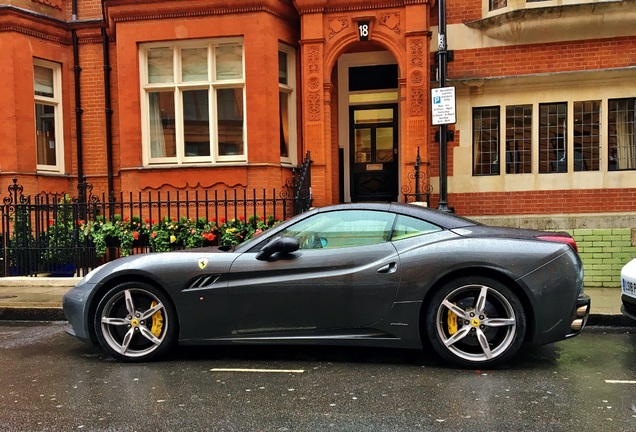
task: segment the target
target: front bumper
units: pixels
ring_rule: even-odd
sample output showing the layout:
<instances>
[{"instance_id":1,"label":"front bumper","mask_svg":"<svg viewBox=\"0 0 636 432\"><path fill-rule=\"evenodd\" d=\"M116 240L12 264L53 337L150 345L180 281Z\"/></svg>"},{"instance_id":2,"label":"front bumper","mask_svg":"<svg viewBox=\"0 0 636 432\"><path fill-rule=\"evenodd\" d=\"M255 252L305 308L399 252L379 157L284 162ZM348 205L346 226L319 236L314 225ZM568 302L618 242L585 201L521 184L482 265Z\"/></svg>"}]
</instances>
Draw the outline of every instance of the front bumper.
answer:
<instances>
[{"instance_id":1,"label":"front bumper","mask_svg":"<svg viewBox=\"0 0 636 432\"><path fill-rule=\"evenodd\" d=\"M94 285L81 282L66 293L63 298L63 311L65 316L69 323L69 328L65 329L68 333L87 343L93 343L89 327L91 324L88 309L89 299Z\"/></svg>"},{"instance_id":2,"label":"front bumper","mask_svg":"<svg viewBox=\"0 0 636 432\"><path fill-rule=\"evenodd\" d=\"M636 321L636 298L623 294L621 298L622 302L621 310L622 314Z\"/></svg>"}]
</instances>

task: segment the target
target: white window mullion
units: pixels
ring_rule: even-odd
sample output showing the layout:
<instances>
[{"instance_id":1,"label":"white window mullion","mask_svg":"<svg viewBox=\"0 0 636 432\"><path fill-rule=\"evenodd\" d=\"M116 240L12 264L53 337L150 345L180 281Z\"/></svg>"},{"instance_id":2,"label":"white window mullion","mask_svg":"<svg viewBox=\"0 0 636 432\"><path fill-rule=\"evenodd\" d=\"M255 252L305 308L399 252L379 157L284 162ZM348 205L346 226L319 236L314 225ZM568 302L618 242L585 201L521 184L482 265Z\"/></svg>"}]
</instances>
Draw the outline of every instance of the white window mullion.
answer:
<instances>
[{"instance_id":1,"label":"white window mullion","mask_svg":"<svg viewBox=\"0 0 636 432\"><path fill-rule=\"evenodd\" d=\"M179 86L175 86L175 115L176 117L175 122L176 144L176 156L178 164L182 164L185 155L184 152L185 141L184 136L184 123L183 100L182 90Z\"/></svg>"},{"instance_id":2,"label":"white window mullion","mask_svg":"<svg viewBox=\"0 0 636 432\"><path fill-rule=\"evenodd\" d=\"M210 125L209 131L210 135L210 154L213 162L218 162L218 145L217 122L217 118L216 114L217 110L216 97L214 85L210 85L208 90L209 98L209 113L208 113Z\"/></svg>"}]
</instances>

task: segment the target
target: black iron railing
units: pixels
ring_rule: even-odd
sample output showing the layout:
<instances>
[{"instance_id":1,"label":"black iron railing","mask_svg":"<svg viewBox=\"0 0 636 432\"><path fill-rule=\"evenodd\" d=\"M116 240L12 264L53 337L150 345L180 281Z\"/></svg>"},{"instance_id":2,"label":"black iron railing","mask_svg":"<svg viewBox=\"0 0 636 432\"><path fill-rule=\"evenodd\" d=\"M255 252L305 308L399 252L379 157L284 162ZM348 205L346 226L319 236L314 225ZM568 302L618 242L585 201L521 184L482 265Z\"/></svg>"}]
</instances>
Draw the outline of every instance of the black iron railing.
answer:
<instances>
[{"instance_id":1,"label":"black iron railing","mask_svg":"<svg viewBox=\"0 0 636 432\"><path fill-rule=\"evenodd\" d=\"M308 210L311 206L310 173L310 162L308 156L302 166L294 170L293 176L281 190L246 189L133 193L122 193L112 196L94 195L90 184L84 181L79 184L77 198L64 194L41 194L25 197L22 187L15 178L8 189L9 193L0 206L0 260L0 274L5 276L20 275L36 276L41 275L81 275L100 264L124 255L214 245L229 245L236 244L294 215Z\"/></svg>"},{"instance_id":2,"label":"black iron railing","mask_svg":"<svg viewBox=\"0 0 636 432\"><path fill-rule=\"evenodd\" d=\"M418 147L416 160L413 171L408 173L407 176L409 182L402 187L402 191L405 202L409 203L416 202L421 202L426 203L427 206L430 206L430 200L433 189L431 185L429 184L427 175L421 171L421 166L422 164L420 156L419 147ZM430 165L429 161L423 164Z\"/></svg>"}]
</instances>

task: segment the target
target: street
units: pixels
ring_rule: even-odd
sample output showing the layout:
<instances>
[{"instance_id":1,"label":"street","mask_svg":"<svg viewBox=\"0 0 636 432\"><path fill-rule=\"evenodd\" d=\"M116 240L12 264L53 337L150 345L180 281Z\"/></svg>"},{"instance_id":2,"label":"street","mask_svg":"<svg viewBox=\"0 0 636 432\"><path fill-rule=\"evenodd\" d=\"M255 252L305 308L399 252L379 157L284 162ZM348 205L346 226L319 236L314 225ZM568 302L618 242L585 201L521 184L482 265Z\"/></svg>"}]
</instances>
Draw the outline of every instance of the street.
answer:
<instances>
[{"instance_id":1,"label":"street","mask_svg":"<svg viewBox=\"0 0 636 432\"><path fill-rule=\"evenodd\" d=\"M588 328L578 337L547 346L525 349L517 361L505 369L484 371L447 369L433 356L411 351L322 347L234 347L180 348L171 359L158 363L126 364L114 361L65 334L63 322L0 322L0 431L424 431L428 430L479 431L636 431L636 335L633 328Z\"/></svg>"}]
</instances>

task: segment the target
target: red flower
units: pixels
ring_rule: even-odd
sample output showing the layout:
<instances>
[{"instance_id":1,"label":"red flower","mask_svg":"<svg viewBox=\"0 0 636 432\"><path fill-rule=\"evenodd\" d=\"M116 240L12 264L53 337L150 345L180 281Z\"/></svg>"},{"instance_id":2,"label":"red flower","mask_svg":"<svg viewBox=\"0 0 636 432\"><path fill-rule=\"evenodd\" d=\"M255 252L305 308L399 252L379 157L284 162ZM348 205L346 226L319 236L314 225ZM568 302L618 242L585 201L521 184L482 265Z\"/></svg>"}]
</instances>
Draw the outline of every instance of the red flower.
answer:
<instances>
[{"instance_id":1,"label":"red flower","mask_svg":"<svg viewBox=\"0 0 636 432\"><path fill-rule=\"evenodd\" d=\"M240 215L242 216L239 216L239 220L242 221L244 221L245 217L244 219L244 216Z\"/></svg>"},{"instance_id":2,"label":"red flower","mask_svg":"<svg viewBox=\"0 0 636 432\"><path fill-rule=\"evenodd\" d=\"M220 221L222 224L226 222L226 219L225 218L221 218Z\"/></svg>"},{"instance_id":3,"label":"red flower","mask_svg":"<svg viewBox=\"0 0 636 432\"><path fill-rule=\"evenodd\" d=\"M123 220L124 222L128 222L129 220L129 218L128 217L124 217Z\"/></svg>"},{"instance_id":4,"label":"red flower","mask_svg":"<svg viewBox=\"0 0 636 432\"><path fill-rule=\"evenodd\" d=\"M81 226L85 224L85 221L83 220L78 220L78 225Z\"/></svg>"},{"instance_id":5,"label":"red flower","mask_svg":"<svg viewBox=\"0 0 636 432\"><path fill-rule=\"evenodd\" d=\"M139 240L140 235L139 232L135 231L132 234L135 240Z\"/></svg>"},{"instance_id":6,"label":"red flower","mask_svg":"<svg viewBox=\"0 0 636 432\"><path fill-rule=\"evenodd\" d=\"M49 221L49 226L53 226L54 225L54 221L55 220L51 219Z\"/></svg>"},{"instance_id":7,"label":"red flower","mask_svg":"<svg viewBox=\"0 0 636 432\"><path fill-rule=\"evenodd\" d=\"M213 241L216 237L216 235L210 232L206 233L202 233L202 237L206 240L209 241Z\"/></svg>"},{"instance_id":8,"label":"red flower","mask_svg":"<svg viewBox=\"0 0 636 432\"><path fill-rule=\"evenodd\" d=\"M146 224L150 223L150 220L146 218L145 220L144 220Z\"/></svg>"},{"instance_id":9,"label":"red flower","mask_svg":"<svg viewBox=\"0 0 636 432\"><path fill-rule=\"evenodd\" d=\"M156 230L155 232L154 230L151 235L152 238L156 238L157 234Z\"/></svg>"}]
</instances>

